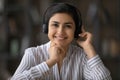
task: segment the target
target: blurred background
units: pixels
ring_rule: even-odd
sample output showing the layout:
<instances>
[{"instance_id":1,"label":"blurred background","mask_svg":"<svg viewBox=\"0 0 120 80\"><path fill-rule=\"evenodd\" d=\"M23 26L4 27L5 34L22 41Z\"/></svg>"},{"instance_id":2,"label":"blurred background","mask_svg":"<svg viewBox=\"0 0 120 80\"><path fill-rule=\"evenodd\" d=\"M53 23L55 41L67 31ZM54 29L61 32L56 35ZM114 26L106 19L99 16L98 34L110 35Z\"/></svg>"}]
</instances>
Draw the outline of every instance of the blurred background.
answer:
<instances>
[{"instance_id":1,"label":"blurred background","mask_svg":"<svg viewBox=\"0 0 120 80\"><path fill-rule=\"evenodd\" d=\"M94 43L96 50L101 57L105 65L110 70L113 80L120 80L120 31L120 8L119 10L120 4L120 0L0 0L0 80L6 80L10 77L12 76L19 64L26 48L39 45L44 43L48 41L47 35L42 32L42 25L41 25L43 17L44 12L49 5L55 2L66 2L74 5L81 11L83 23L87 31L93 33L94 37Z\"/></svg>"}]
</instances>

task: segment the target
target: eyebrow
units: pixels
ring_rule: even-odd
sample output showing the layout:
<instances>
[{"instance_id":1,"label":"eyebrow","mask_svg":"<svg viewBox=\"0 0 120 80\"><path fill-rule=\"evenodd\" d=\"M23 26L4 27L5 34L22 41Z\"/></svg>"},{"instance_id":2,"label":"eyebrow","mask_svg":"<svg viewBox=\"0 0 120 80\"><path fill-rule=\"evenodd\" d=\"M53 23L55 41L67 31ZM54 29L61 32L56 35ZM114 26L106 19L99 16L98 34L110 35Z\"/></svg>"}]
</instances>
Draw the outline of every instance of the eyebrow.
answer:
<instances>
[{"instance_id":1,"label":"eyebrow","mask_svg":"<svg viewBox=\"0 0 120 80\"><path fill-rule=\"evenodd\" d=\"M58 23L60 22L55 21L51 21L54 23L60 24Z\"/></svg>"},{"instance_id":2,"label":"eyebrow","mask_svg":"<svg viewBox=\"0 0 120 80\"><path fill-rule=\"evenodd\" d=\"M72 24L73 26L73 22L69 22L71 21L63 23L66 24ZM57 21L51 21L58 24L60 23Z\"/></svg>"}]
</instances>

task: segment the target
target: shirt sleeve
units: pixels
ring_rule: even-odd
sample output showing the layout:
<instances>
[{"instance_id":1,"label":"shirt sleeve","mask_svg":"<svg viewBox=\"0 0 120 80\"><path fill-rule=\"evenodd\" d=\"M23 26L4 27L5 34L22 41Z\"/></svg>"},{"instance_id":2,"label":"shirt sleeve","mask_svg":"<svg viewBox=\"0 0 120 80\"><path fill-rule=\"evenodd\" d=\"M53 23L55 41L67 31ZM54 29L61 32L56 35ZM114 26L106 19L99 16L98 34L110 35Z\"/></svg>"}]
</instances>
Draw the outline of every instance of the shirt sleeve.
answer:
<instances>
[{"instance_id":1,"label":"shirt sleeve","mask_svg":"<svg viewBox=\"0 0 120 80\"><path fill-rule=\"evenodd\" d=\"M47 64L45 63L47 62L43 62L37 65L35 65L35 61L33 55L32 56L31 51L32 50L28 49L25 51L25 55L24 55L20 64L15 73L11 78L10 80L33 80L38 79L36 78L43 79L41 78L49 73L49 68Z\"/></svg>"},{"instance_id":2,"label":"shirt sleeve","mask_svg":"<svg viewBox=\"0 0 120 80\"><path fill-rule=\"evenodd\" d=\"M102 61L98 55L96 55L96 56L88 60L87 61L84 67L84 74L85 80L112 80L112 78L111 78L109 70L105 67Z\"/></svg>"}]
</instances>

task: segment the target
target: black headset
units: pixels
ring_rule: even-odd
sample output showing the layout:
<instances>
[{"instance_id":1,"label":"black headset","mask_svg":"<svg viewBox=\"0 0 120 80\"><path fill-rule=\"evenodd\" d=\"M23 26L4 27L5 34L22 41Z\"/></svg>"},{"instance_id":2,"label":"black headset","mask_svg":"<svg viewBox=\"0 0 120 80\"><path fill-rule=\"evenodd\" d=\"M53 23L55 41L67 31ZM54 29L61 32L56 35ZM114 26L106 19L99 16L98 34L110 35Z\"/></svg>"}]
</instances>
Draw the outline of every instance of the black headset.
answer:
<instances>
[{"instance_id":1,"label":"black headset","mask_svg":"<svg viewBox=\"0 0 120 80\"><path fill-rule=\"evenodd\" d=\"M48 25L44 24L43 25L43 31L44 33L48 33Z\"/></svg>"},{"instance_id":2,"label":"black headset","mask_svg":"<svg viewBox=\"0 0 120 80\"><path fill-rule=\"evenodd\" d=\"M64 4L69 6L73 6L72 5L65 3L57 3L55 4L54 4L46 9L46 10L43 16L43 25L42 23L43 32L47 34L48 32L48 22L46 20L46 14L49 13L48 10L58 4ZM79 10L79 8L78 10L75 6L74 8L77 14L75 15L78 19L78 24L74 24L76 25L75 35L73 36L76 38L78 38L78 34L80 34L82 32L81 29L79 30L76 29L79 28L81 28L82 25L81 14ZM50 19L50 18L49 17L49 19Z\"/></svg>"}]
</instances>

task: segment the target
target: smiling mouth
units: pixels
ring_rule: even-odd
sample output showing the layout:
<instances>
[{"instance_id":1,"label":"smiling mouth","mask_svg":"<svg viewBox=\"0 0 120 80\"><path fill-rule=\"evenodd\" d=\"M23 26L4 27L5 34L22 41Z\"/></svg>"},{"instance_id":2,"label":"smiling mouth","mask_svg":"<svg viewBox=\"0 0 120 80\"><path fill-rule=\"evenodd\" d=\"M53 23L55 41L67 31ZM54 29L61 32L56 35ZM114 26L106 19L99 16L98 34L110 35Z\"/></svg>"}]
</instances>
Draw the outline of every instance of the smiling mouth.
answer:
<instances>
[{"instance_id":1,"label":"smiling mouth","mask_svg":"<svg viewBox=\"0 0 120 80\"><path fill-rule=\"evenodd\" d=\"M63 40L67 39L67 37L55 36L54 37L59 40Z\"/></svg>"}]
</instances>

